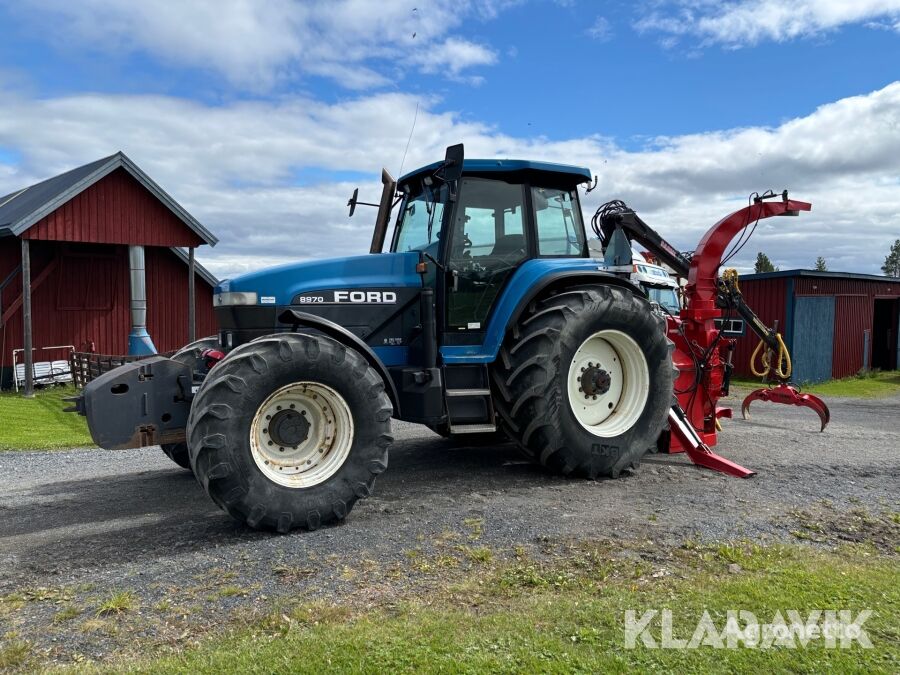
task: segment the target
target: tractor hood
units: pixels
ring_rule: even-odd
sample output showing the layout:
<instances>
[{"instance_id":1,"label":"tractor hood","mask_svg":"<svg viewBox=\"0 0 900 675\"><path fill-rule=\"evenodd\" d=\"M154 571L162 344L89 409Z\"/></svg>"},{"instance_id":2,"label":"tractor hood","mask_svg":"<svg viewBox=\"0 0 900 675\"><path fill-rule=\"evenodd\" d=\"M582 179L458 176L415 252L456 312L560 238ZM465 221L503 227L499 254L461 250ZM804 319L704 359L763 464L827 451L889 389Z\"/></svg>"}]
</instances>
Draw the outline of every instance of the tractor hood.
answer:
<instances>
[{"instance_id":1,"label":"tractor hood","mask_svg":"<svg viewBox=\"0 0 900 675\"><path fill-rule=\"evenodd\" d=\"M235 304L289 305L299 293L337 289L365 290L379 288L421 287L422 279L415 269L420 257L417 252L383 253L286 264L242 275L222 281L216 286L214 304L230 304L226 294L242 294L243 300Z\"/></svg>"}]
</instances>

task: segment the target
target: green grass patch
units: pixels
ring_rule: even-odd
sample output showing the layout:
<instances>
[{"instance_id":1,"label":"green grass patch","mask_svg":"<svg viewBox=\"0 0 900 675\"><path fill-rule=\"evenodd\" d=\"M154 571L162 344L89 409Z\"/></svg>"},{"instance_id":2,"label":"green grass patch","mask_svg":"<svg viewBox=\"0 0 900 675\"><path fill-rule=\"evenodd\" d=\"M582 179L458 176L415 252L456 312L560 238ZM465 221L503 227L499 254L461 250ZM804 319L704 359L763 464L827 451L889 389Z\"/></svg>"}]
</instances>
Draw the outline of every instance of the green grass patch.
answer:
<instances>
[{"instance_id":1,"label":"green grass patch","mask_svg":"<svg viewBox=\"0 0 900 675\"><path fill-rule=\"evenodd\" d=\"M871 398L880 398L900 394L900 371L870 371L849 377L801 387L803 391L827 397ZM765 386L758 380L752 380L741 378L732 378L732 385L739 389L754 389Z\"/></svg>"},{"instance_id":2,"label":"green grass patch","mask_svg":"<svg viewBox=\"0 0 900 675\"><path fill-rule=\"evenodd\" d=\"M74 395L76 390L72 387L59 388L55 387L36 391L34 399L27 399L16 393L0 393L0 450L18 450L57 449L94 446L86 425L85 418L79 415L63 412L63 408L69 405L61 398Z\"/></svg>"},{"instance_id":3,"label":"green grass patch","mask_svg":"<svg viewBox=\"0 0 900 675\"><path fill-rule=\"evenodd\" d=\"M14 639L5 644L0 643L0 672L24 667L30 661L31 649L28 643L18 639Z\"/></svg>"},{"instance_id":4,"label":"green grass patch","mask_svg":"<svg viewBox=\"0 0 900 675\"><path fill-rule=\"evenodd\" d=\"M660 670L670 672L896 672L900 663L900 569L896 558L852 550L822 552L799 546L764 547L740 542L721 546L693 545L665 553L648 546L640 560L618 556L611 545L578 545L550 563L521 557L498 563L482 574L467 573L464 579L439 581L429 592L388 599L373 607L369 602L313 603L278 609L267 619L214 638L179 654L115 664L139 672L184 673L252 672L455 673L508 672L620 672ZM763 623L771 623L779 611L788 622L787 610L798 610L805 620L811 610L843 609L874 612L863 626L875 648L833 649L816 639L804 647L651 649L638 640L636 648L626 648L625 612L632 609L640 618L646 610L671 609L674 637L689 641L705 611L718 631L724 630L729 609L751 612ZM650 623L650 636L660 643L662 626L659 616Z\"/></svg>"},{"instance_id":5,"label":"green grass patch","mask_svg":"<svg viewBox=\"0 0 900 675\"><path fill-rule=\"evenodd\" d=\"M95 612L97 617L109 616L123 614L137 608L138 602L136 595L131 590L126 590L111 594L100 602Z\"/></svg>"}]
</instances>

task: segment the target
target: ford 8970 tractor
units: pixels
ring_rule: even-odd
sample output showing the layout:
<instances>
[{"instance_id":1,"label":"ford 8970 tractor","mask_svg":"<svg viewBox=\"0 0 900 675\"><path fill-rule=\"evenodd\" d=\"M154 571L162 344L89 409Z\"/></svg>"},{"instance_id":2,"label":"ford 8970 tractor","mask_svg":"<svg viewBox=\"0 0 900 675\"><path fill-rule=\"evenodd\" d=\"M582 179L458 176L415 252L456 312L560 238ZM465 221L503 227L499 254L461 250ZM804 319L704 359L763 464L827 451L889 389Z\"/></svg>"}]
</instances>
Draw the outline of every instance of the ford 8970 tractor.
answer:
<instances>
[{"instance_id":1,"label":"ford 8970 tractor","mask_svg":"<svg viewBox=\"0 0 900 675\"><path fill-rule=\"evenodd\" d=\"M387 468L393 418L426 425L443 436L510 438L530 459L562 475L611 478L636 467L648 449L687 450L695 462L741 475L742 470L711 452L723 364L705 357L681 338L686 327L668 328L666 314L629 280L630 245L620 231L607 242L606 261L590 258L577 187L591 180L587 169L530 161L464 160L462 145L448 148L445 160L412 172L395 181L386 173L369 255L285 265L221 282L214 296L220 334L187 346L171 358L158 356L122 366L90 382L76 402L97 444L108 449L160 444L173 460L191 469L213 500L231 515L253 527L285 532L298 527L310 529L345 518L357 500L371 494L375 477ZM673 401L676 375L695 387L686 412ZM699 323L710 332L719 313L698 301ZM680 359L680 375L673 366L673 340L692 355ZM388 252L382 252L396 199L400 201ZM627 261L626 274L610 271ZM784 199L784 209L805 208Z\"/></svg>"}]
</instances>

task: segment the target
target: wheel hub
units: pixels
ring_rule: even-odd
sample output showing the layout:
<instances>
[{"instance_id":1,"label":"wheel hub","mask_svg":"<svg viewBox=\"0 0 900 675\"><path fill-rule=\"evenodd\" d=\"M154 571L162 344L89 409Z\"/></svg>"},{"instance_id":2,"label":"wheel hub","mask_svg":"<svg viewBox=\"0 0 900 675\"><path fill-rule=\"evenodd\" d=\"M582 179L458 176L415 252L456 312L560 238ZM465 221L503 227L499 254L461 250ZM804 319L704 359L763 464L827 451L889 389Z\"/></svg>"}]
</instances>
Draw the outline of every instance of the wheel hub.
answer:
<instances>
[{"instance_id":1,"label":"wheel hub","mask_svg":"<svg viewBox=\"0 0 900 675\"><path fill-rule=\"evenodd\" d=\"M307 488L325 481L338 471L348 456L354 437L353 421L348 404L338 392L322 383L301 381L283 387L274 392L259 406L251 424L250 437L251 454L257 466L264 475L275 483L292 488Z\"/></svg>"},{"instance_id":2,"label":"wheel hub","mask_svg":"<svg viewBox=\"0 0 900 675\"><path fill-rule=\"evenodd\" d=\"M601 396L607 393L610 389L612 383L612 379L609 372L600 367L600 365L589 362L587 367L581 367L580 385L580 389L583 393L585 398Z\"/></svg>"},{"instance_id":3,"label":"wheel hub","mask_svg":"<svg viewBox=\"0 0 900 675\"><path fill-rule=\"evenodd\" d=\"M649 369L642 350L634 339L622 331L606 328L597 332L587 338L573 354L568 373L568 398L572 413L578 422L593 435L603 437L615 437L631 428L639 418L649 394Z\"/></svg>"},{"instance_id":4,"label":"wheel hub","mask_svg":"<svg viewBox=\"0 0 900 675\"><path fill-rule=\"evenodd\" d=\"M272 417L267 431L275 445L282 446L290 446L295 448L309 437L310 425L305 416L305 410L302 414L296 410L293 403L289 409L279 411Z\"/></svg>"}]
</instances>

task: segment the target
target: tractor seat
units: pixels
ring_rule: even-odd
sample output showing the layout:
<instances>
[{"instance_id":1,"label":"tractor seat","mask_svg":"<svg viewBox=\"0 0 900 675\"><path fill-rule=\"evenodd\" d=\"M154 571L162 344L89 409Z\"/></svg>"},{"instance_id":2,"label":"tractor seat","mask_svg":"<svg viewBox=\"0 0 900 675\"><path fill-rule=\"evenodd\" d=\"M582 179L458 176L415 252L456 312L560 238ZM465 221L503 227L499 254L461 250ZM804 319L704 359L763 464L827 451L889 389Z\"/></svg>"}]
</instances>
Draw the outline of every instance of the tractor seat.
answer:
<instances>
[{"instance_id":1,"label":"tractor seat","mask_svg":"<svg viewBox=\"0 0 900 675\"><path fill-rule=\"evenodd\" d=\"M492 256L505 256L525 251L525 239L523 234L508 234L498 238L490 254Z\"/></svg>"}]
</instances>

